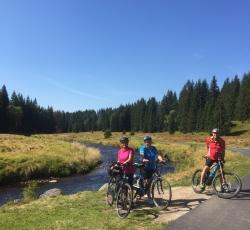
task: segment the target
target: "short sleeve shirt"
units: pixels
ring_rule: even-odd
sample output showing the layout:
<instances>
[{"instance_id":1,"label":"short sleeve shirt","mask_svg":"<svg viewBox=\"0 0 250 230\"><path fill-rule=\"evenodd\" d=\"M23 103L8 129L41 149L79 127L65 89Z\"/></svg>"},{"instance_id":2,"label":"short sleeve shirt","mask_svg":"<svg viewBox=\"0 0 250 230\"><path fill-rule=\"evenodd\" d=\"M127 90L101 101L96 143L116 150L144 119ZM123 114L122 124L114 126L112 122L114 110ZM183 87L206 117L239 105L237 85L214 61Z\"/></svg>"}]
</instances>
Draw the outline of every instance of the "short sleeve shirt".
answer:
<instances>
[{"instance_id":1,"label":"short sleeve shirt","mask_svg":"<svg viewBox=\"0 0 250 230\"><path fill-rule=\"evenodd\" d=\"M207 141L205 141L208 148L208 152L209 158L212 160L216 160L217 162L220 153L224 152L225 150L225 141L221 138L220 137L216 140L215 140L211 137L210 137L205 140Z\"/></svg>"},{"instance_id":2,"label":"short sleeve shirt","mask_svg":"<svg viewBox=\"0 0 250 230\"><path fill-rule=\"evenodd\" d=\"M158 157L158 153L157 149L153 146L152 146L148 148L143 145L143 146L140 147L140 155L143 156L144 156L144 158L149 160L151 162L146 163L144 169L145 170L155 170L156 166L156 161Z\"/></svg>"},{"instance_id":3,"label":"short sleeve shirt","mask_svg":"<svg viewBox=\"0 0 250 230\"><path fill-rule=\"evenodd\" d=\"M132 158L134 155L134 150L131 148L129 147L125 149L121 148L118 152L118 161L122 163L123 163L128 160L130 154L132 154ZM123 171L127 174L133 174L135 171L135 169L132 163L132 162L129 163L123 166Z\"/></svg>"}]
</instances>

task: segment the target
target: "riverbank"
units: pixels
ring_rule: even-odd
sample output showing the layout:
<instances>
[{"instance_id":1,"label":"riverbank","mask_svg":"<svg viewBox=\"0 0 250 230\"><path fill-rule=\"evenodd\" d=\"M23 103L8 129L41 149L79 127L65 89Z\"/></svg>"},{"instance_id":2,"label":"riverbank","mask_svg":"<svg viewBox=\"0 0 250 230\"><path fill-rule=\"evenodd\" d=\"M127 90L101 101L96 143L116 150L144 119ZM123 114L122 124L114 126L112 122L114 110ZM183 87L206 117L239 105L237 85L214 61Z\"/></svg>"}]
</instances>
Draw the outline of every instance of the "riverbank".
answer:
<instances>
[{"instance_id":1,"label":"riverbank","mask_svg":"<svg viewBox=\"0 0 250 230\"><path fill-rule=\"evenodd\" d=\"M84 191L97 191L103 184L108 182L109 179L107 173L107 162L115 161L116 157L117 149L113 147L104 146L100 145L87 145L87 147L91 147L98 148L101 154L101 164L96 167L88 173L84 175L76 175L59 178L56 178L56 180L44 180L45 183L39 183L42 181L38 179L39 187L36 192L38 196L50 189L57 188L61 190L64 195L68 195L73 194ZM6 186L0 186L0 206L9 202L13 202L13 200L17 200L22 199L23 188L27 186L25 182L23 183L15 183L11 185Z\"/></svg>"},{"instance_id":2,"label":"riverbank","mask_svg":"<svg viewBox=\"0 0 250 230\"><path fill-rule=\"evenodd\" d=\"M154 144L164 157L169 158L171 162L175 167L175 173L168 175L168 179L173 186L190 186L191 177L195 169L203 167L204 163L204 159L202 157L204 154L204 141L207 136L207 133L191 134L177 134L171 135L167 133L153 133L151 134ZM248 139L250 142L250 136L244 136L234 137L230 136L228 137L222 137L225 139L227 146L225 167L227 171L231 171L236 173L242 177L247 175L250 164L250 158L236 151L229 150L233 146L246 146ZM43 137L54 140L61 140L70 142L75 141L87 143L91 143L100 144L118 147L120 137L125 134L117 132L113 132L111 138L104 138L103 132L86 132L82 133L72 133L62 134L42 135ZM142 144L145 133L134 133L134 135L127 134L130 140L130 146L138 150Z\"/></svg>"},{"instance_id":3,"label":"riverbank","mask_svg":"<svg viewBox=\"0 0 250 230\"><path fill-rule=\"evenodd\" d=\"M32 179L37 179L53 177L64 177L76 174L85 174L99 164L100 160L100 153L98 149L94 148L88 148L78 143L70 143L60 140L51 139L37 135L28 137L20 135L14 135L0 134L0 183L1 185L13 182L22 181L26 181Z\"/></svg>"}]
</instances>

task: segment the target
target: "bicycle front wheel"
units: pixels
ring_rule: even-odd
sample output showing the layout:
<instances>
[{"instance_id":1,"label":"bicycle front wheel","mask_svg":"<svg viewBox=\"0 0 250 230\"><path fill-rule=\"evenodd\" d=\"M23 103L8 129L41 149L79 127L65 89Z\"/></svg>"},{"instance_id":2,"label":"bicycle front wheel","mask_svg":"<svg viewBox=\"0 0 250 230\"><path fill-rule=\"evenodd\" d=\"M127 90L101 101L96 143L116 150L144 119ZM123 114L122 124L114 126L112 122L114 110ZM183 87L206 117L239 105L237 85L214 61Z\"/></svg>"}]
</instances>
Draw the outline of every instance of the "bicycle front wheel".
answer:
<instances>
[{"instance_id":1,"label":"bicycle front wheel","mask_svg":"<svg viewBox=\"0 0 250 230\"><path fill-rule=\"evenodd\" d=\"M132 203L132 190L130 185L126 183L124 184L123 184L119 190L118 190L116 202L117 212L118 216L122 218L126 218L129 214L131 209Z\"/></svg>"},{"instance_id":2,"label":"bicycle front wheel","mask_svg":"<svg viewBox=\"0 0 250 230\"><path fill-rule=\"evenodd\" d=\"M151 195L154 203L156 207L163 209L167 208L170 204L172 196L172 192L171 187L168 181L161 178L158 179L152 182L151 189Z\"/></svg>"},{"instance_id":3,"label":"bicycle front wheel","mask_svg":"<svg viewBox=\"0 0 250 230\"><path fill-rule=\"evenodd\" d=\"M192 187L194 192L197 193L202 193L205 189L205 187L203 188L200 187L201 175L202 171L201 169L197 169L194 173L192 177Z\"/></svg>"},{"instance_id":4,"label":"bicycle front wheel","mask_svg":"<svg viewBox=\"0 0 250 230\"><path fill-rule=\"evenodd\" d=\"M117 182L115 177L111 177L109 183L108 182L108 187L106 195L106 201L109 206L112 206L115 199L116 193Z\"/></svg>"},{"instance_id":5,"label":"bicycle front wheel","mask_svg":"<svg viewBox=\"0 0 250 230\"><path fill-rule=\"evenodd\" d=\"M242 185L241 179L235 174L233 173L228 173L224 172L225 183L222 183L222 179L221 174L219 174L214 178L213 183L213 188L218 197L228 199L237 196L241 189Z\"/></svg>"}]
</instances>

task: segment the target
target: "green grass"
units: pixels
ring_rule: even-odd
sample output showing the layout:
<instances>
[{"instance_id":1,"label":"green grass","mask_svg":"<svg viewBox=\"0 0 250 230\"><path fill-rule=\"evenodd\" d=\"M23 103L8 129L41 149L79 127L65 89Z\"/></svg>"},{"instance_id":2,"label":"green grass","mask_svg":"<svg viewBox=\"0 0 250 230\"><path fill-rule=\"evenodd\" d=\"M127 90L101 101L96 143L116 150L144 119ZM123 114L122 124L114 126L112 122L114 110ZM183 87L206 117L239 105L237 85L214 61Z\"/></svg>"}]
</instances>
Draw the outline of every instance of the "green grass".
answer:
<instances>
[{"instance_id":1,"label":"green grass","mask_svg":"<svg viewBox=\"0 0 250 230\"><path fill-rule=\"evenodd\" d=\"M114 209L107 206L104 199L105 195L103 192L83 192L75 195L67 196L61 196L54 198L41 199L24 204L14 205L7 205L1 208L0 209L0 229L16 229L20 230L25 229L86 229L129 229L148 229L157 230L162 228L162 225L155 225L152 221L152 214L157 216L157 211L153 210L135 211L130 214L125 220L118 217Z\"/></svg>"},{"instance_id":2,"label":"green grass","mask_svg":"<svg viewBox=\"0 0 250 230\"><path fill-rule=\"evenodd\" d=\"M100 159L100 154L99 150L92 148L87 148L77 143L69 143L64 141L53 139L49 139L45 137L37 135L29 137L14 135L0 135L0 184L8 183L18 181L25 181L31 179L68 176L74 174L83 174L89 171L99 163Z\"/></svg>"},{"instance_id":3,"label":"green grass","mask_svg":"<svg viewBox=\"0 0 250 230\"><path fill-rule=\"evenodd\" d=\"M250 121L241 122L239 121L233 121L233 126L231 130L231 134L233 135L237 135L250 136Z\"/></svg>"},{"instance_id":4,"label":"green grass","mask_svg":"<svg viewBox=\"0 0 250 230\"><path fill-rule=\"evenodd\" d=\"M18 204L10 204L0 208L0 229L132 229L162 229L163 225L155 223L151 218L159 213L154 209L142 210L136 210L131 213L128 218L123 220L118 217L114 208L109 208L105 203L105 192L83 192L69 196L60 196L55 198L41 199L34 201ZM36 135L28 138L20 136L21 140L10 141L10 136L6 136L2 137L0 147L0 170L4 164L6 171L19 166L25 171L26 164L28 169L31 165L26 162L33 162L33 166L42 164L45 161L47 165L58 165L54 168L50 167L51 172L59 170L61 155L65 161L65 165L69 164L73 165L72 160L86 159L88 154L83 155L83 149L79 148L79 144L71 144L66 142L84 142L99 143L113 146L117 146L121 133L113 133L111 138L105 139L102 132L88 133L44 135ZM164 154L168 156L176 167L176 172L166 176L172 186L191 186L191 176L195 169L203 167L204 163L202 157L204 154L204 140L207 135L203 134L171 135L163 133L152 134L156 147ZM250 162L250 157L234 153L228 150L226 153L226 159L225 170L237 173L242 177L249 174ZM247 136L241 137L226 137L226 143L234 144L240 146L245 146L249 137ZM130 137L130 145L137 149L142 143L144 133L136 133ZM31 159L35 159L36 165Z\"/></svg>"}]
</instances>

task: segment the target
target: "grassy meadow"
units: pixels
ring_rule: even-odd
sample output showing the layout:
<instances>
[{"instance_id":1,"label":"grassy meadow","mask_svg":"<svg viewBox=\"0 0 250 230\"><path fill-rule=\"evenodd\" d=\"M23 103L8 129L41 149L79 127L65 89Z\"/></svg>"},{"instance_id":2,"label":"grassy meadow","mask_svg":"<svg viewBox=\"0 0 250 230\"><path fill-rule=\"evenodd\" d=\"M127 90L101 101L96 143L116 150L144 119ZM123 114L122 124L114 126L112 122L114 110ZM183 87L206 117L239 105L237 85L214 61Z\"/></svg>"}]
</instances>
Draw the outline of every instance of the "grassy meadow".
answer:
<instances>
[{"instance_id":1,"label":"grassy meadow","mask_svg":"<svg viewBox=\"0 0 250 230\"><path fill-rule=\"evenodd\" d=\"M99 163L100 159L100 154L99 150L92 148L87 148L77 143L69 143L61 140L51 139L38 135L34 135L29 137L18 135L10 135L0 134L0 184L3 184L18 181L22 181L39 178L58 177L66 176L74 174L82 174L89 171Z\"/></svg>"},{"instance_id":2,"label":"grassy meadow","mask_svg":"<svg viewBox=\"0 0 250 230\"><path fill-rule=\"evenodd\" d=\"M171 163L175 165L176 169L175 173L167 175L168 179L172 185L190 185L191 177L195 169L203 167L204 163L204 159L202 157L205 153L205 148L204 141L209 134L205 133L183 134L179 133L172 135L165 133L155 133L151 134L154 144L163 155L171 159ZM102 132L85 132L83 133L55 134L56 135L45 135L46 138L67 141L73 141L109 145L118 147L119 143L119 138L123 135L127 135L130 140L130 146L137 150L142 145L143 141L144 133L136 133L132 136L129 132L125 134L117 132L112 132L112 137L105 139ZM246 175L249 171L250 165L250 158L239 153L235 154L235 152L231 151L229 147L248 147L250 142L250 135L245 135L243 136L230 136L222 137L225 139L227 147L226 154L226 160L225 169L228 171L232 171L242 176Z\"/></svg>"},{"instance_id":3,"label":"grassy meadow","mask_svg":"<svg viewBox=\"0 0 250 230\"><path fill-rule=\"evenodd\" d=\"M162 225L154 223L153 220L154 216L158 214L158 211L154 209L144 210L136 210L127 217L129 218L123 219L119 218L113 208L108 208L105 202L105 192L82 192L74 195L66 196L61 196L54 198L41 199L26 203L11 205L6 205L0 209L0 229L8 229L29 230L37 229L35 230L50 229L72 229L101 230L107 229L111 230L116 229L125 229L134 230L138 229L151 230L157 230L162 229Z\"/></svg>"},{"instance_id":4,"label":"grassy meadow","mask_svg":"<svg viewBox=\"0 0 250 230\"><path fill-rule=\"evenodd\" d=\"M82 192L68 196L61 196L54 198L41 199L33 201L26 201L16 204L7 204L0 208L0 229L116 229L140 229L151 230L162 229L163 225L154 221L154 217L158 217L158 209L136 210L131 213L128 218L122 220L117 217L114 208L107 207L105 200L105 192ZM59 174L65 176L71 173L82 173L95 166L98 161L100 156L96 149L91 149L83 147L78 143L96 143L118 147L119 139L123 134L118 132L112 133L112 137L107 139L104 138L103 132L87 132L85 133L54 134L50 135L34 135L30 137L11 135L0 135L0 177L2 181L12 177L25 180L30 177L42 175L45 176L49 173L53 175ZM167 174L166 176L172 186L190 186L192 174L196 168L201 168L205 162L202 157L204 154L204 140L209 135L205 133L193 134L180 134L170 135L166 133L149 134L153 137L154 145L159 149L163 156L168 156L176 169L174 173ZM227 145L225 170L234 172L238 174L242 177L249 174L250 162L250 157L230 151L230 147L249 147L250 137L245 131L243 135L237 136L230 136L224 137ZM130 144L133 148L138 149L142 143L144 133L136 133L133 135L126 133L130 140ZM239 132L238 128L240 124L236 124L234 132Z\"/></svg>"}]
</instances>

